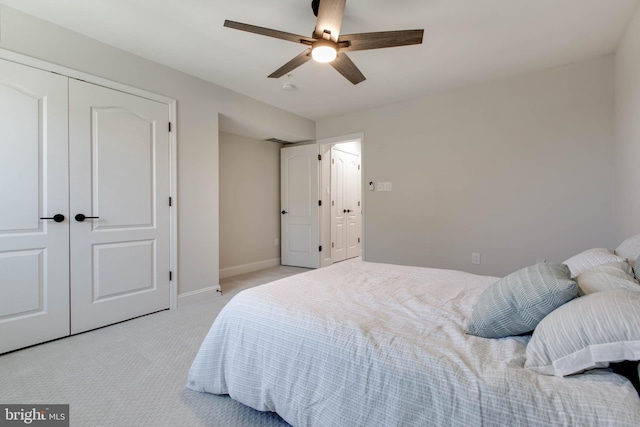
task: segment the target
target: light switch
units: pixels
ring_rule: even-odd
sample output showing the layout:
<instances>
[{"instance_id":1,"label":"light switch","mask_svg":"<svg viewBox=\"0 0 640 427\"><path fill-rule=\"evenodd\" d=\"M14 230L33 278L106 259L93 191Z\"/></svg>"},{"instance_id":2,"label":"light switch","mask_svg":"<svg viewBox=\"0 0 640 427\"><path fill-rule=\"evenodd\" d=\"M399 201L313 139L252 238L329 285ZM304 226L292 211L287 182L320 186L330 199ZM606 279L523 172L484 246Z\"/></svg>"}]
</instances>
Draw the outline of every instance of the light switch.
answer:
<instances>
[{"instance_id":1,"label":"light switch","mask_svg":"<svg viewBox=\"0 0 640 427\"><path fill-rule=\"evenodd\" d=\"M390 182L378 182L377 185L377 191L392 191L392 183Z\"/></svg>"}]
</instances>

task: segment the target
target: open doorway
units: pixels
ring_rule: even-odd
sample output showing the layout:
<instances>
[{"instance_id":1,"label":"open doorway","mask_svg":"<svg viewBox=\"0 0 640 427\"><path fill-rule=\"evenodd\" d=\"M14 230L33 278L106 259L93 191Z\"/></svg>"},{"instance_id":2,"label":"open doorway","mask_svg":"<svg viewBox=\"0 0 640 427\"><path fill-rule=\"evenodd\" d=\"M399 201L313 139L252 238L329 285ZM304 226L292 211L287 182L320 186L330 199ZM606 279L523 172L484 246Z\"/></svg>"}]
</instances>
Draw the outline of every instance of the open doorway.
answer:
<instances>
[{"instance_id":1,"label":"open doorway","mask_svg":"<svg viewBox=\"0 0 640 427\"><path fill-rule=\"evenodd\" d=\"M364 205L362 189L362 176L363 166L362 157L363 134L357 134L317 141L322 158L320 190L320 196L322 203L320 210L320 240L323 248L328 248L321 252L321 260L320 265L324 267L343 260L363 255L362 251L364 239L363 232L363 209Z\"/></svg>"}]
</instances>

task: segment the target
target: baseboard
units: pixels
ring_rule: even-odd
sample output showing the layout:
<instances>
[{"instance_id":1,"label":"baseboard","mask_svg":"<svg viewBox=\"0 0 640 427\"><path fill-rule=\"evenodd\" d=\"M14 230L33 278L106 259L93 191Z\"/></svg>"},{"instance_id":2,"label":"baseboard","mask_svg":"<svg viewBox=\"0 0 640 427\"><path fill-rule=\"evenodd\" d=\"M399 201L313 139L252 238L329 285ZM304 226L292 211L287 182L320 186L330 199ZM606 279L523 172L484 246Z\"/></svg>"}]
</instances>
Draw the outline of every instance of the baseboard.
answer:
<instances>
[{"instance_id":1,"label":"baseboard","mask_svg":"<svg viewBox=\"0 0 640 427\"><path fill-rule=\"evenodd\" d=\"M221 269L219 272L220 279L231 277L236 275L243 274L264 269L280 265L280 258L276 258L268 260L262 261Z\"/></svg>"},{"instance_id":2,"label":"baseboard","mask_svg":"<svg viewBox=\"0 0 640 427\"><path fill-rule=\"evenodd\" d=\"M222 295L220 285L215 285L210 287L178 295L178 307L180 307L188 305L206 300L211 300L217 298Z\"/></svg>"}]
</instances>

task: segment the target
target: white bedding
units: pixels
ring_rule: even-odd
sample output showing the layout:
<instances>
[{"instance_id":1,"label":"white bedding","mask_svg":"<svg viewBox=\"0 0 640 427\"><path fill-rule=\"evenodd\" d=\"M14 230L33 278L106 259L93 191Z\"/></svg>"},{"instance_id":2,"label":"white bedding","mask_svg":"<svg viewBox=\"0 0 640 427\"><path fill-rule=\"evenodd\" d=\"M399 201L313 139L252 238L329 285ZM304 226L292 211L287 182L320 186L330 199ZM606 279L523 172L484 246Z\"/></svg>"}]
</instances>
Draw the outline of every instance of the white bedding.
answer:
<instances>
[{"instance_id":1,"label":"white bedding","mask_svg":"<svg viewBox=\"0 0 640 427\"><path fill-rule=\"evenodd\" d=\"M635 390L626 379L605 370L596 370L566 378L546 376L524 369L525 350L529 337L487 339L466 335L464 331L474 303L482 291L498 279L455 271L350 261L294 276L244 291L233 298L216 319L189 371L188 387L198 391L229 395L234 399L261 411L275 411L292 426L459 426L482 425L511 426L640 426L640 400Z\"/></svg>"}]
</instances>

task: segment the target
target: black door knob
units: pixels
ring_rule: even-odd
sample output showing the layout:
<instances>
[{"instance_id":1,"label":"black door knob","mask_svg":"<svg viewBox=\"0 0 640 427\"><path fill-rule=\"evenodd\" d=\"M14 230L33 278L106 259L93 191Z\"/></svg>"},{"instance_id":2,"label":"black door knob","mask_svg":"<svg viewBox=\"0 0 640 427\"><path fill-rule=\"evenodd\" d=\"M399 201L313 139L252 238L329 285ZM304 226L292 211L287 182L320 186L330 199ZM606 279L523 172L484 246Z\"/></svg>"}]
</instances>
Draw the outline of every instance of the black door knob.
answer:
<instances>
[{"instance_id":1,"label":"black door knob","mask_svg":"<svg viewBox=\"0 0 640 427\"><path fill-rule=\"evenodd\" d=\"M94 216L85 216L85 215L81 213L79 214L78 214L74 217L76 221L81 222L82 222L86 219L97 219L100 217Z\"/></svg>"},{"instance_id":2,"label":"black door knob","mask_svg":"<svg viewBox=\"0 0 640 427\"><path fill-rule=\"evenodd\" d=\"M283 211L282 209L281 214L287 214L288 212L284 210Z\"/></svg>"},{"instance_id":3,"label":"black door knob","mask_svg":"<svg viewBox=\"0 0 640 427\"><path fill-rule=\"evenodd\" d=\"M51 219L56 222L63 222L65 218L64 215L60 214L56 214L52 217L41 217L40 219L44 220L48 220Z\"/></svg>"}]
</instances>

